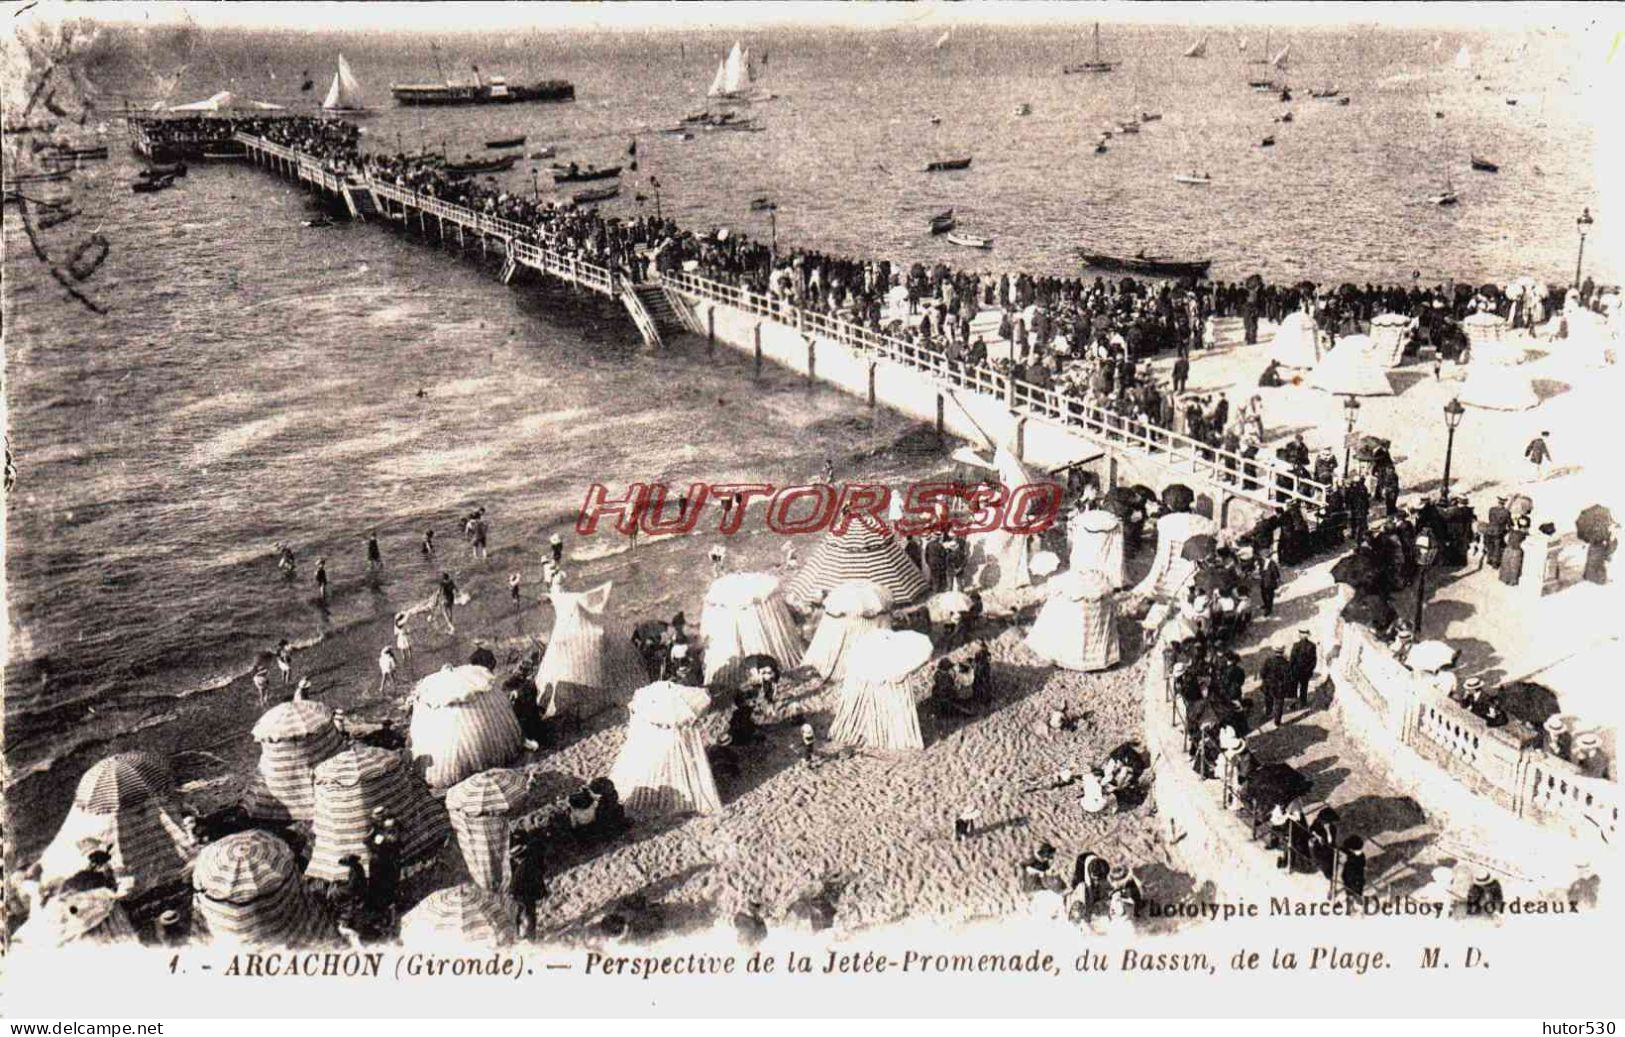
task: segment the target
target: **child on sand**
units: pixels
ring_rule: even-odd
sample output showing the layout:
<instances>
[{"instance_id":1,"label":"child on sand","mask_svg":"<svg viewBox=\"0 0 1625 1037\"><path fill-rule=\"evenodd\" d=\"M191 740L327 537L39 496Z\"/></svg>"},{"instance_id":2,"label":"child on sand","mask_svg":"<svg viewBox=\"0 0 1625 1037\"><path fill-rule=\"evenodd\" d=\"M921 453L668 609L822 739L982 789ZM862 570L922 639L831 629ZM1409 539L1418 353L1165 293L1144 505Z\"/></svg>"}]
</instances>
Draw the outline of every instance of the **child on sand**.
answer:
<instances>
[{"instance_id":1,"label":"child on sand","mask_svg":"<svg viewBox=\"0 0 1625 1037\"><path fill-rule=\"evenodd\" d=\"M252 677L253 686L255 690L260 707L265 708L268 704L268 674L264 667L259 667L254 670Z\"/></svg>"},{"instance_id":2,"label":"child on sand","mask_svg":"<svg viewBox=\"0 0 1625 1037\"><path fill-rule=\"evenodd\" d=\"M280 671L283 685L286 686L292 684L291 669L291 646L285 638L279 642L276 652L276 663Z\"/></svg>"},{"instance_id":3,"label":"child on sand","mask_svg":"<svg viewBox=\"0 0 1625 1037\"><path fill-rule=\"evenodd\" d=\"M519 572L514 572L509 575L508 584L510 597L515 606L519 606L521 601L520 592L522 577Z\"/></svg>"},{"instance_id":4,"label":"child on sand","mask_svg":"<svg viewBox=\"0 0 1625 1037\"><path fill-rule=\"evenodd\" d=\"M381 695L395 684L395 673L397 666L397 661L392 646L385 646L381 651L378 658L378 663L380 671L380 681L377 693Z\"/></svg>"},{"instance_id":5,"label":"child on sand","mask_svg":"<svg viewBox=\"0 0 1625 1037\"><path fill-rule=\"evenodd\" d=\"M407 629L408 615L404 611L396 614L394 622L395 647L401 662L406 668L409 675L415 673L412 661L412 644Z\"/></svg>"}]
</instances>

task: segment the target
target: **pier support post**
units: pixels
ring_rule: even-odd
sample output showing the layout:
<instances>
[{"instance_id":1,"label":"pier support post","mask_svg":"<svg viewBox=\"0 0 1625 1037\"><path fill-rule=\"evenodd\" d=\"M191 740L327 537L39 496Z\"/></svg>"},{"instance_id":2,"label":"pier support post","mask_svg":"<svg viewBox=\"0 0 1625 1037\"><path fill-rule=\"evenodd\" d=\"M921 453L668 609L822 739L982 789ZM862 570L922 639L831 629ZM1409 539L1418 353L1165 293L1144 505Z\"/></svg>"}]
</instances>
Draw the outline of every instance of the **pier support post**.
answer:
<instances>
[{"instance_id":1,"label":"pier support post","mask_svg":"<svg viewBox=\"0 0 1625 1037\"><path fill-rule=\"evenodd\" d=\"M1015 447L1014 452L1017 460L1025 460L1025 436L1028 420L1025 416L1018 419L1015 426Z\"/></svg>"},{"instance_id":2,"label":"pier support post","mask_svg":"<svg viewBox=\"0 0 1625 1037\"><path fill-rule=\"evenodd\" d=\"M755 326L753 331L754 351L754 376L759 378L761 374L763 365L762 330L762 326L759 321Z\"/></svg>"},{"instance_id":3,"label":"pier support post","mask_svg":"<svg viewBox=\"0 0 1625 1037\"><path fill-rule=\"evenodd\" d=\"M935 426L937 435L940 441L945 435L945 397L939 392L936 396L936 411Z\"/></svg>"},{"instance_id":4,"label":"pier support post","mask_svg":"<svg viewBox=\"0 0 1625 1037\"><path fill-rule=\"evenodd\" d=\"M876 374L878 365L876 361L870 360L867 366L867 401L870 408L876 407Z\"/></svg>"},{"instance_id":5,"label":"pier support post","mask_svg":"<svg viewBox=\"0 0 1625 1037\"><path fill-rule=\"evenodd\" d=\"M806 375L809 385L815 381L816 373L816 349L815 340L808 336L803 336L806 349Z\"/></svg>"},{"instance_id":6,"label":"pier support post","mask_svg":"<svg viewBox=\"0 0 1625 1037\"><path fill-rule=\"evenodd\" d=\"M711 355L714 351L715 343L715 303L707 307L707 354ZM758 345L758 356L759 354L759 323L757 327Z\"/></svg>"}]
</instances>

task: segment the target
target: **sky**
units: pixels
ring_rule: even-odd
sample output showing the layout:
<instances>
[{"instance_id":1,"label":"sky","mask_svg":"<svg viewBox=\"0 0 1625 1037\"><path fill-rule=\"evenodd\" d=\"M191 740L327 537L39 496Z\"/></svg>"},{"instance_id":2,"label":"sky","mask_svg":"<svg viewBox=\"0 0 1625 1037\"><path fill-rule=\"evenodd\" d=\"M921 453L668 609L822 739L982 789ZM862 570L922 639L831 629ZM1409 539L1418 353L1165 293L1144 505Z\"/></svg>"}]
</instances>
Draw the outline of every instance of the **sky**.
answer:
<instances>
[{"instance_id":1,"label":"sky","mask_svg":"<svg viewBox=\"0 0 1625 1037\"><path fill-rule=\"evenodd\" d=\"M293 0L286 2L180 2L160 3L42 0L29 14L50 18L80 16L119 22L179 23L189 19L202 27L263 29L472 31L514 28L659 29L754 28L812 23L874 29L965 24L1037 25L1098 19L1113 23L1202 25L1365 24L1483 29L1491 11L1495 28L1509 30L1612 22L1610 32L1625 25L1625 6L1610 4L1491 4L1454 2L1342 4L1295 2L1253 3L1211 2L1128 3L1112 0L1096 3L990 0L838 3L815 0L715 3L626 2L524 3L492 2L442 3ZM29 0L9 0L14 12L28 6Z\"/></svg>"}]
</instances>

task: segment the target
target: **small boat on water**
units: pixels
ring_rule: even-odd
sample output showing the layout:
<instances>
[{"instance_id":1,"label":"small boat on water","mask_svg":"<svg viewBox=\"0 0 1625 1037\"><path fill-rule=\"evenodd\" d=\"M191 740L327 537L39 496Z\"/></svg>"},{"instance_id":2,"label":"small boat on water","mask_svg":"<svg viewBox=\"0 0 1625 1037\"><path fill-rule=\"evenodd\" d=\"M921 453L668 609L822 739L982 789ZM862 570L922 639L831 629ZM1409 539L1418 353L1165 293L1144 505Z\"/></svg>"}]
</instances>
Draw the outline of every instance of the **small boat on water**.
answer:
<instances>
[{"instance_id":1,"label":"small boat on water","mask_svg":"<svg viewBox=\"0 0 1625 1037\"><path fill-rule=\"evenodd\" d=\"M1455 192L1447 189L1447 190L1434 195L1430 197L1430 203L1440 206L1448 206L1457 204L1458 198Z\"/></svg>"},{"instance_id":2,"label":"small boat on water","mask_svg":"<svg viewBox=\"0 0 1625 1037\"><path fill-rule=\"evenodd\" d=\"M954 210L950 209L930 217L929 226L930 232L934 235L944 234L954 229L955 224Z\"/></svg>"},{"instance_id":3,"label":"small boat on water","mask_svg":"<svg viewBox=\"0 0 1625 1037\"><path fill-rule=\"evenodd\" d=\"M304 228L320 229L335 226L337 221L325 215L301 221Z\"/></svg>"},{"instance_id":4,"label":"small boat on water","mask_svg":"<svg viewBox=\"0 0 1625 1037\"><path fill-rule=\"evenodd\" d=\"M442 168L447 173L453 175L471 175L502 172L510 170L518 160L517 154L488 159L474 159L470 157L461 162L445 162Z\"/></svg>"},{"instance_id":5,"label":"small boat on water","mask_svg":"<svg viewBox=\"0 0 1625 1037\"><path fill-rule=\"evenodd\" d=\"M1519 103L1517 98L1506 98L1505 103L1509 106L1515 106Z\"/></svg>"},{"instance_id":6,"label":"small boat on water","mask_svg":"<svg viewBox=\"0 0 1625 1037\"><path fill-rule=\"evenodd\" d=\"M950 243L964 247L986 250L993 248L993 242L991 238L967 234L959 232L949 232L946 238Z\"/></svg>"},{"instance_id":7,"label":"small boat on water","mask_svg":"<svg viewBox=\"0 0 1625 1037\"><path fill-rule=\"evenodd\" d=\"M1211 264L1211 260L1180 260L1163 257L1152 257L1139 253L1132 257L1092 253L1081 249L1077 251L1085 265L1100 269L1169 277L1204 277Z\"/></svg>"},{"instance_id":8,"label":"small boat on water","mask_svg":"<svg viewBox=\"0 0 1625 1037\"><path fill-rule=\"evenodd\" d=\"M1063 74L1094 73L1109 73L1115 69L1117 62L1100 59L1100 38L1099 23L1096 21L1093 32L1093 56L1091 60L1077 64L1067 65L1062 68Z\"/></svg>"},{"instance_id":9,"label":"small boat on water","mask_svg":"<svg viewBox=\"0 0 1625 1037\"><path fill-rule=\"evenodd\" d=\"M1093 150L1095 154L1102 154L1107 153L1108 147L1106 140L1103 138L1098 140Z\"/></svg>"},{"instance_id":10,"label":"small boat on water","mask_svg":"<svg viewBox=\"0 0 1625 1037\"><path fill-rule=\"evenodd\" d=\"M749 205L750 211L764 211L776 209L776 205L768 196L759 196L752 199Z\"/></svg>"},{"instance_id":11,"label":"small boat on water","mask_svg":"<svg viewBox=\"0 0 1625 1037\"><path fill-rule=\"evenodd\" d=\"M1473 154L1470 158L1471 168L1478 171L1494 173L1499 171L1499 165L1492 161Z\"/></svg>"},{"instance_id":12,"label":"small boat on water","mask_svg":"<svg viewBox=\"0 0 1625 1037\"><path fill-rule=\"evenodd\" d=\"M925 168L925 172L932 172L955 171L969 168L973 161L973 157L962 157L964 158L946 159L929 162Z\"/></svg>"},{"instance_id":13,"label":"small boat on water","mask_svg":"<svg viewBox=\"0 0 1625 1037\"><path fill-rule=\"evenodd\" d=\"M1199 174L1193 172L1185 174L1178 174L1174 175L1173 180L1178 183L1193 185L1208 185L1212 183L1212 179L1209 173L1203 173Z\"/></svg>"},{"instance_id":14,"label":"small boat on water","mask_svg":"<svg viewBox=\"0 0 1625 1037\"><path fill-rule=\"evenodd\" d=\"M1340 106L1347 106L1351 104L1351 98L1347 96L1339 97L1336 103Z\"/></svg>"},{"instance_id":15,"label":"small boat on water","mask_svg":"<svg viewBox=\"0 0 1625 1037\"><path fill-rule=\"evenodd\" d=\"M140 179L130 184L133 193L154 193L171 187L174 179L170 177L156 177L147 179Z\"/></svg>"},{"instance_id":16,"label":"small boat on water","mask_svg":"<svg viewBox=\"0 0 1625 1037\"><path fill-rule=\"evenodd\" d=\"M576 204L590 204L610 199L618 195L621 186L617 183L575 192L571 197Z\"/></svg>"},{"instance_id":17,"label":"small boat on water","mask_svg":"<svg viewBox=\"0 0 1625 1037\"><path fill-rule=\"evenodd\" d=\"M1032 111L1031 105L1026 103L1020 103L1015 110L1015 114L1017 117L1030 115Z\"/></svg>"},{"instance_id":18,"label":"small boat on water","mask_svg":"<svg viewBox=\"0 0 1625 1037\"><path fill-rule=\"evenodd\" d=\"M1119 128L1122 133L1127 134L1136 134L1140 132L1140 127L1138 121L1134 119L1130 119L1119 122Z\"/></svg>"},{"instance_id":19,"label":"small boat on water","mask_svg":"<svg viewBox=\"0 0 1625 1037\"><path fill-rule=\"evenodd\" d=\"M1263 137L1259 146L1264 148L1273 147L1275 144L1275 139L1273 135Z\"/></svg>"},{"instance_id":20,"label":"small boat on water","mask_svg":"<svg viewBox=\"0 0 1625 1037\"><path fill-rule=\"evenodd\" d=\"M582 182L617 177L621 172L623 167L619 165L600 168L590 166L583 168L574 163L562 165L556 163L552 165L553 180L557 183Z\"/></svg>"},{"instance_id":21,"label":"small boat on water","mask_svg":"<svg viewBox=\"0 0 1625 1037\"><path fill-rule=\"evenodd\" d=\"M929 119L928 121L931 126L940 125L942 121L942 117L933 115Z\"/></svg>"},{"instance_id":22,"label":"small boat on water","mask_svg":"<svg viewBox=\"0 0 1625 1037\"><path fill-rule=\"evenodd\" d=\"M556 145L548 145L532 151L527 154L527 158L531 160L544 160L556 157L558 150Z\"/></svg>"},{"instance_id":23,"label":"small boat on water","mask_svg":"<svg viewBox=\"0 0 1625 1037\"><path fill-rule=\"evenodd\" d=\"M502 149L507 148L520 147L524 145L527 139L525 135L516 136L492 139L485 142L485 146L490 149Z\"/></svg>"},{"instance_id":24,"label":"small boat on water","mask_svg":"<svg viewBox=\"0 0 1625 1037\"><path fill-rule=\"evenodd\" d=\"M1282 114L1279 120L1281 123L1288 124L1293 122L1293 113L1289 111Z\"/></svg>"},{"instance_id":25,"label":"small boat on water","mask_svg":"<svg viewBox=\"0 0 1625 1037\"><path fill-rule=\"evenodd\" d=\"M69 169L56 169L46 172L34 172L8 175L5 180L14 184L51 182L65 180L69 174Z\"/></svg>"},{"instance_id":26,"label":"small boat on water","mask_svg":"<svg viewBox=\"0 0 1625 1037\"><path fill-rule=\"evenodd\" d=\"M1313 98L1322 98L1326 99L1335 98L1340 95L1340 89L1336 87L1328 87L1330 88L1313 89L1309 92Z\"/></svg>"},{"instance_id":27,"label":"small boat on water","mask_svg":"<svg viewBox=\"0 0 1625 1037\"><path fill-rule=\"evenodd\" d=\"M1256 91L1265 92L1272 92L1278 89L1278 85L1272 79L1257 79L1248 81L1248 86Z\"/></svg>"},{"instance_id":28,"label":"small boat on water","mask_svg":"<svg viewBox=\"0 0 1625 1037\"><path fill-rule=\"evenodd\" d=\"M1146 123L1161 120L1163 116L1161 112L1142 112L1139 117L1141 123Z\"/></svg>"}]
</instances>

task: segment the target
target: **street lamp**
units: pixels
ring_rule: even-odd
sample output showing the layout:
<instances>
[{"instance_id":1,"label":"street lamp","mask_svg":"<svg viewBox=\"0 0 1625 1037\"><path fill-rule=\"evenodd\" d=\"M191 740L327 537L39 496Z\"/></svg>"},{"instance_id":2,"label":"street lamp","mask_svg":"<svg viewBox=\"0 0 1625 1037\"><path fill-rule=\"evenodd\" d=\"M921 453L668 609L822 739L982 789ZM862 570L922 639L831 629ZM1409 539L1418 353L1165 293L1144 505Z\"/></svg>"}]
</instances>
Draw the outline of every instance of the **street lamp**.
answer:
<instances>
[{"instance_id":1,"label":"street lamp","mask_svg":"<svg viewBox=\"0 0 1625 1037\"><path fill-rule=\"evenodd\" d=\"M656 214L657 220L662 220L662 213L660 189L660 183L657 176L650 176L650 184L654 192L656 208Z\"/></svg>"},{"instance_id":2,"label":"street lamp","mask_svg":"<svg viewBox=\"0 0 1625 1037\"><path fill-rule=\"evenodd\" d=\"M1448 503L1454 435L1465 413L1465 409L1458 398L1454 398L1443 407L1448 431L1447 446L1440 497L1441 505Z\"/></svg>"},{"instance_id":3,"label":"street lamp","mask_svg":"<svg viewBox=\"0 0 1625 1037\"><path fill-rule=\"evenodd\" d=\"M1418 567L1415 609L1413 624L1413 634L1416 640L1422 640L1422 621L1423 607L1426 591L1426 580L1427 572L1437 556L1438 548L1431 533L1425 529L1416 534L1415 547L1417 555Z\"/></svg>"},{"instance_id":4,"label":"street lamp","mask_svg":"<svg viewBox=\"0 0 1625 1037\"><path fill-rule=\"evenodd\" d=\"M539 183L539 171L533 167L531 171L533 182L533 192L534 198L538 201L540 200Z\"/></svg>"},{"instance_id":5,"label":"street lamp","mask_svg":"<svg viewBox=\"0 0 1625 1037\"><path fill-rule=\"evenodd\" d=\"M1584 247L1587 231L1595 222L1591 216L1588 207L1583 209L1582 215L1576 219L1579 241L1576 264L1576 270L1573 288L1577 294L1580 289Z\"/></svg>"},{"instance_id":6,"label":"street lamp","mask_svg":"<svg viewBox=\"0 0 1625 1037\"><path fill-rule=\"evenodd\" d=\"M1345 479L1349 478L1350 468L1350 454L1354 430L1356 426L1360 404L1357 398L1351 394L1345 397L1344 405L1346 423L1345 452L1343 471Z\"/></svg>"}]
</instances>

